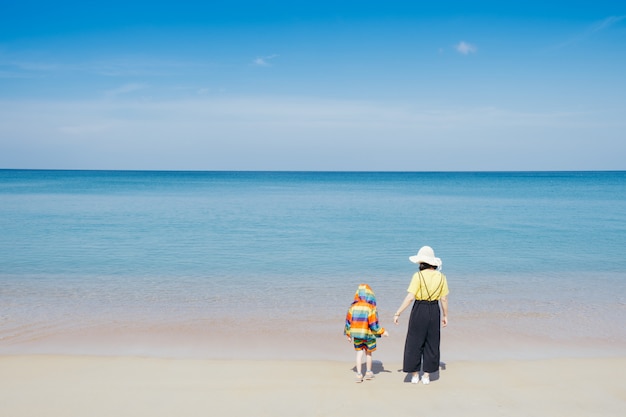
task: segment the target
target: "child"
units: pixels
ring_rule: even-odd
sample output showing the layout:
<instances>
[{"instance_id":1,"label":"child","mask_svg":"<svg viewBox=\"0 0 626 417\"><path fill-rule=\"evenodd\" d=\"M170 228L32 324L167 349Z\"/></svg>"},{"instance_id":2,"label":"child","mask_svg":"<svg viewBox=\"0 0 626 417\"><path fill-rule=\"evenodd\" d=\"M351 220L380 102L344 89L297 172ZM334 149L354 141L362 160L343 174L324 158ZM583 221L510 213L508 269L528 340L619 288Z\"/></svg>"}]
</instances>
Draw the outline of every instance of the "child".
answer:
<instances>
[{"instance_id":1,"label":"child","mask_svg":"<svg viewBox=\"0 0 626 417\"><path fill-rule=\"evenodd\" d=\"M366 368L365 379L370 380L374 378L372 370L372 352L376 350L376 337L388 336L388 332L383 328L379 326L375 294L367 284L360 284L355 294L354 299L347 313L344 332L349 341L353 343L356 351L356 382L359 383L363 381L363 374L361 373L363 352L365 352L366 358Z\"/></svg>"}]
</instances>

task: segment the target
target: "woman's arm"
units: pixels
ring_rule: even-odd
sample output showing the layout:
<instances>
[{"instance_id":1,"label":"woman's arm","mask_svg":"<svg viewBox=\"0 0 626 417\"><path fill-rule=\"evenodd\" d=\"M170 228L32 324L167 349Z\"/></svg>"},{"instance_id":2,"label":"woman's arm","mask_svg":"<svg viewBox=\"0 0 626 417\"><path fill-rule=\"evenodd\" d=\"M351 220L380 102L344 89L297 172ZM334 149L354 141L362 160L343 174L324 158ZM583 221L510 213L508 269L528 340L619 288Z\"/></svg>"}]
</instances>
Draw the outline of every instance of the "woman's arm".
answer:
<instances>
[{"instance_id":1,"label":"woman's arm","mask_svg":"<svg viewBox=\"0 0 626 417\"><path fill-rule=\"evenodd\" d=\"M440 298L440 302L442 311L443 318L442 316L442 327L446 327L447 325L448 304L448 300L447 296Z\"/></svg>"},{"instance_id":2,"label":"woman's arm","mask_svg":"<svg viewBox=\"0 0 626 417\"><path fill-rule=\"evenodd\" d=\"M398 309L396 313L395 315L394 313L394 324L398 324L400 315L415 299L415 294L409 292Z\"/></svg>"}]
</instances>

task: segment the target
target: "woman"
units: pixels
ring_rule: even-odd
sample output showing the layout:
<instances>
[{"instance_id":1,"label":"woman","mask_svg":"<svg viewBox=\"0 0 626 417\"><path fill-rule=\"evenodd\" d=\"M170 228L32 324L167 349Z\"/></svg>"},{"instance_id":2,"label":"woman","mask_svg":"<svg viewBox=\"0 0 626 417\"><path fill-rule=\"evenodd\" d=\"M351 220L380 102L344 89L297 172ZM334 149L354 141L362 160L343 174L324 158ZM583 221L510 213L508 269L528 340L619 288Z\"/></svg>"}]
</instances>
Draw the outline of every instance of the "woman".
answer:
<instances>
[{"instance_id":1,"label":"woman","mask_svg":"<svg viewBox=\"0 0 626 417\"><path fill-rule=\"evenodd\" d=\"M440 328L447 326L448 296L448 287L446 277L438 270L442 265L441 258L436 258L432 248L428 246L423 246L416 255L409 257L410 261L419 265L419 271L414 274L408 289L407 295L394 316L394 323L398 324L400 315L413 301L413 306L410 315L404 353L403 372L412 373L411 383L418 384L420 368L423 364L423 371L422 384L430 384L430 373L435 372L439 369L440 357Z\"/></svg>"}]
</instances>

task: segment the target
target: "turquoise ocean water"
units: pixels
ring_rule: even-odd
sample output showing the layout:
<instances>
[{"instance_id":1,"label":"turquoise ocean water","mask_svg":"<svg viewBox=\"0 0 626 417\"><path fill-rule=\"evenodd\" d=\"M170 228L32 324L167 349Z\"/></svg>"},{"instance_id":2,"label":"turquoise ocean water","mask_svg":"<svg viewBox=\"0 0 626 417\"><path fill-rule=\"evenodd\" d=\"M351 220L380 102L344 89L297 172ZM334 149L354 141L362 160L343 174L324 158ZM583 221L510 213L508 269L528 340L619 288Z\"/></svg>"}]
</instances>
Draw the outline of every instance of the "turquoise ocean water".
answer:
<instances>
[{"instance_id":1,"label":"turquoise ocean water","mask_svg":"<svg viewBox=\"0 0 626 417\"><path fill-rule=\"evenodd\" d=\"M470 344L494 331L502 337L501 355L509 335L530 346L541 340L544 346L604 346L610 354L626 350L626 172L404 173L43 171L0 170L0 353L148 353L160 346L184 345L189 352L195 344L210 357L221 343L226 351L236 346L235 333L259 339L259 347L268 336L298 350L301 339L313 338L317 347L342 329L342 317L359 282L369 282L378 295L381 320L391 316L402 299L415 266L407 260L423 245L431 245L441 259L451 287L451 345Z\"/></svg>"}]
</instances>

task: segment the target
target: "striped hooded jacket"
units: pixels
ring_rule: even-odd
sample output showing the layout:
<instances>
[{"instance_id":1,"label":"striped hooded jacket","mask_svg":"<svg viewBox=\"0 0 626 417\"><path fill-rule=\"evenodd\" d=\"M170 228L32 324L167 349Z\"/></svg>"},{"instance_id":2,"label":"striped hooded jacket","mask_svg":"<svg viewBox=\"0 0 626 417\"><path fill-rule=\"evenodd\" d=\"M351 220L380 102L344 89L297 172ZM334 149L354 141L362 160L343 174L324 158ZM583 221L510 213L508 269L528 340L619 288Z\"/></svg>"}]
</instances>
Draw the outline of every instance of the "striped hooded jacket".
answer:
<instances>
[{"instance_id":1,"label":"striped hooded jacket","mask_svg":"<svg viewBox=\"0 0 626 417\"><path fill-rule=\"evenodd\" d=\"M375 295L371 288L366 284L360 284L354 296L354 300L349 308L346 316L344 334L353 338L366 339L375 337L379 337L384 333L385 329L379 326Z\"/></svg>"}]
</instances>

